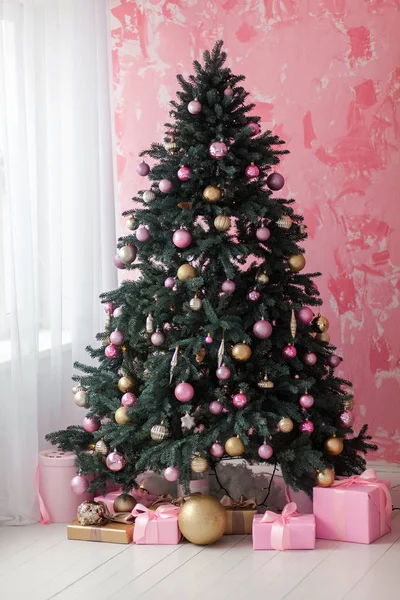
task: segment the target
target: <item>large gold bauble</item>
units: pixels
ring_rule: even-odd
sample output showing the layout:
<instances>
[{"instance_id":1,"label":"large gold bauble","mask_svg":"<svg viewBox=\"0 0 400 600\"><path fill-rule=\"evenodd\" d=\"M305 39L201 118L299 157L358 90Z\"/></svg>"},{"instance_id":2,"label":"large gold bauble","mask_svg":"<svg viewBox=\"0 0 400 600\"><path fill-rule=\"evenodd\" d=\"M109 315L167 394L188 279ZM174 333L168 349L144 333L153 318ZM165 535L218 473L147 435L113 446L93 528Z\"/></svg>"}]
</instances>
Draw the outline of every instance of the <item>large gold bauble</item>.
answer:
<instances>
[{"instance_id":1,"label":"large gold bauble","mask_svg":"<svg viewBox=\"0 0 400 600\"><path fill-rule=\"evenodd\" d=\"M330 487L334 482L335 478L335 474L334 469L330 468L326 468L322 471L318 471L316 477L317 481L317 485L320 487Z\"/></svg>"},{"instance_id":2,"label":"large gold bauble","mask_svg":"<svg viewBox=\"0 0 400 600\"><path fill-rule=\"evenodd\" d=\"M127 414L127 409L125 406L121 406L121 407L117 409L114 416L115 420L118 424L123 425L130 423L130 419L128 415Z\"/></svg>"},{"instance_id":3,"label":"large gold bauble","mask_svg":"<svg viewBox=\"0 0 400 600\"><path fill-rule=\"evenodd\" d=\"M221 198L221 191L218 187L212 186L208 186L204 189L203 193L203 197L207 202L214 203L218 202Z\"/></svg>"},{"instance_id":4,"label":"large gold bauble","mask_svg":"<svg viewBox=\"0 0 400 600\"><path fill-rule=\"evenodd\" d=\"M197 545L209 545L214 543L220 539L224 533L226 526L227 519L225 509L217 499L207 495L193 495L183 505L180 510L178 518L179 528L185 538L190 542Z\"/></svg>"},{"instance_id":5,"label":"large gold bauble","mask_svg":"<svg viewBox=\"0 0 400 600\"><path fill-rule=\"evenodd\" d=\"M329 343L330 341L330 336L328 332L322 332L324 333L320 333L316 334L315 339L321 342L324 342Z\"/></svg>"},{"instance_id":6,"label":"large gold bauble","mask_svg":"<svg viewBox=\"0 0 400 600\"><path fill-rule=\"evenodd\" d=\"M186 281L192 279L196 277L196 272L193 266L189 264L183 264L178 268L177 275L179 280L182 281Z\"/></svg>"},{"instance_id":7,"label":"large gold bauble","mask_svg":"<svg viewBox=\"0 0 400 600\"><path fill-rule=\"evenodd\" d=\"M126 375L123 375L118 381L118 389L123 393L130 392L128 391L133 391L136 387L136 382L134 378L130 376Z\"/></svg>"},{"instance_id":8,"label":"large gold bauble","mask_svg":"<svg viewBox=\"0 0 400 600\"><path fill-rule=\"evenodd\" d=\"M128 217L128 218L126 221L126 227L130 230L134 230L136 225L136 218L132 215Z\"/></svg>"},{"instance_id":9,"label":"large gold bauble","mask_svg":"<svg viewBox=\"0 0 400 600\"><path fill-rule=\"evenodd\" d=\"M297 255L292 255L288 257L288 264L291 271L296 273L301 271L305 266L306 262L306 260L303 254L295 254Z\"/></svg>"},{"instance_id":10,"label":"large gold bauble","mask_svg":"<svg viewBox=\"0 0 400 600\"><path fill-rule=\"evenodd\" d=\"M325 452L331 456L335 456L340 455L344 448L344 444L342 439L335 436L332 436L326 440L324 444Z\"/></svg>"},{"instance_id":11,"label":"large gold bauble","mask_svg":"<svg viewBox=\"0 0 400 600\"><path fill-rule=\"evenodd\" d=\"M269 281L269 276L265 273L264 272L257 275L256 280L259 284L264 285L266 285Z\"/></svg>"},{"instance_id":12,"label":"large gold bauble","mask_svg":"<svg viewBox=\"0 0 400 600\"><path fill-rule=\"evenodd\" d=\"M104 440L102 439L101 439L97 441L95 445L95 452L99 454L105 456L109 453L109 449Z\"/></svg>"},{"instance_id":13,"label":"large gold bauble","mask_svg":"<svg viewBox=\"0 0 400 600\"><path fill-rule=\"evenodd\" d=\"M250 359L252 352L250 346L244 343L238 343L233 346L232 351L232 357L236 360L244 362Z\"/></svg>"},{"instance_id":14,"label":"large gold bauble","mask_svg":"<svg viewBox=\"0 0 400 600\"><path fill-rule=\"evenodd\" d=\"M293 422L290 418L286 417L282 417L278 423L278 427L280 432L284 433L288 433L292 431L294 426Z\"/></svg>"},{"instance_id":15,"label":"large gold bauble","mask_svg":"<svg viewBox=\"0 0 400 600\"><path fill-rule=\"evenodd\" d=\"M289 216L285 215L278 219L277 224L278 227L283 229L288 230L291 228L292 224L292 220Z\"/></svg>"},{"instance_id":16,"label":"large gold bauble","mask_svg":"<svg viewBox=\"0 0 400 600\"><path fill-rule=\"evenodd\" d=\"M208 468L208 462L206 458L200 456L196 456L192 459L191 464L191 470L196 473L204 473Z\"/></svg>"},{"instance_id":17,"label":"large gold bauble","mask_svg":"<svg viewBox=\"0 0 400 600\"><path fill-rule=\"evenodd\" d=\"M168 428L161 424L159 425L155 425L151 428L150 432L150 436L152 440L157 442L161 442L168 438L169 436L169 430Z\"/></svg>"},{"instance_id":18,"label":"large gold bauble","mask_svg":"<svg viewBox=\"0 0 400 600\"><path fill-rule=\"evenodd\" d=\"M225 215L220 215L215 218L214 223L215 228L219 231L224 232L229 230L231 226L231 222L229 217Z\"/></svg>"},{"instance_id":19,"label":"large gold bauble","mask_svg":"<svg viewBox=\"0 0 400 600\"><path fill-rule=\"evenodd\" d=\"M74 401L77 406L81 407L85 407L87 406L86 393L87 395L86 389L82 387L78 387L76 392L74 396Z\"/></svg>"},{"instance_id":20,"label":"large gold bauble","mask_svg":"<svg viewBox=\"0 0 400 600\"><path fill-rule=\"evenodd\" d=\"M241 456L244 452L245 451L245 447L242 441L239 437L230 437L225 443L225 449L226 453L230 456L235 457Z\"/></svg>"},{"instance_id":21,"label":"large gold bauble","mask_svg":"<svg viewBox=\"0 0 400 600\"><path fill-rule=\"evenodd\" d=\"M323 333L327 331L329 327L329 322L327 318L319 314L318 316L313 319L312 324L312 325L314 329L317 333Z\"/></svg>"},{"instance_id":22,"label":"large gold bauble","mask_svg":"<svg viewBox=\"0 0 400 600\"><path fill-rule=\"evenodd\" d=\"M114 500L113 507L115 513L126 512L131 512L137 503L134 497L127 493L122 493Z\"/></svg>"}]
</instances>

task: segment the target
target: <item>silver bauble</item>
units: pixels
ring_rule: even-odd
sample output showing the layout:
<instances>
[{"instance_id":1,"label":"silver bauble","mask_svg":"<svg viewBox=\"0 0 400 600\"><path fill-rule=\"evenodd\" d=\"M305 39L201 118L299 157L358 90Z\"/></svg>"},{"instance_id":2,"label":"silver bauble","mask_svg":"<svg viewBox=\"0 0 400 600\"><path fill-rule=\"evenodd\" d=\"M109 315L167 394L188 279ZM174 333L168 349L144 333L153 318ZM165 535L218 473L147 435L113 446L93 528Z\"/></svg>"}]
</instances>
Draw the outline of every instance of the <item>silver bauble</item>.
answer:
<instances>
[{"instance_id":1,"label":"silver bauble","mask_svg":"<svg viewBox=\"0 0 400 600\"><path fill-rule=\"evenodd\" d=\"M74 401L77 406L81 407L85 407L87 406L86 401L86 390L82 387L80 387L74 396Z\"/></svg>"},{"instance_id":2,"label":"silver bauble","mask_svg":"<svg viewBox=\"0 0 400 600\"><path fill-rule=\"evenodd\" d=\"M117 252L120 259L124 264L131 264L136 259L137 251L135 246L131 245L126 245L119 248Z\"/></svg>"},{"instance_id":3,"label":"silver bauble","mask_svg":"<svg viewBox=\"0 0 400 600\"><path fill-rule=\"evenodd\" d=\"M151 190L146 190L143 194L143 201L148 204L152 202L156 197L155 193Z\"/></svg>"}]
</instances>

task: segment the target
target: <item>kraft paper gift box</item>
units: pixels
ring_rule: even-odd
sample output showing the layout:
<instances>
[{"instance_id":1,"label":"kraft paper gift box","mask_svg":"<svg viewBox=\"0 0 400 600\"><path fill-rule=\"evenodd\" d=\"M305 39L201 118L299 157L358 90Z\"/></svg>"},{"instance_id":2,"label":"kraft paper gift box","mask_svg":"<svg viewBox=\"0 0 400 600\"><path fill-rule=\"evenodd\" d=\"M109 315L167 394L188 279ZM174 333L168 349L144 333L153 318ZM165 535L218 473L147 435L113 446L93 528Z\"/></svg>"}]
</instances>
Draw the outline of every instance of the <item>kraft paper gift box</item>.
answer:
<instances>
[{"instance_id":1,"label":"kraft paper gift box","mask_svg":"<svg viewBox=\"0 0 400 600\"><path fill-rule=\"evenodd\" d=\"M135 544L175 545L179 543L182 537L178 526L178 516L180 509L178 506L164 504L160 506L154 511L138 503L131 513L135 520L135 526L133 540Z\"/></svg>"},{"instance_id":2,"label":"kraft paper gift box","mask_svg":"<svg viewBox=\"0 0 400 600\"><path fill-rule=\"evenodd\" d=\"M226 494L221 500L221 504L226 508L227 524L224 534L251 534L252 532L253 517L257 512L257 505L254 498L247 499L242 495L237 503L228 496Z\"/></svg>"},{"instance_id":3,"label":"kraft paper gift box","mask_svg":"<svg viewBox=\"0 0 400 600\"><path fill-rule=\"evenodd\" d=\"M123 544L127 544L132 542L134 529L134 523L127 523L111 522L104 525L96 526L92 526L80 525L79 521L75 521L67 526L67 537L71 540L78 540L116 543Z\"/></svg>"},{"instance_id":4,"label":"kraft paper gift box","mask_svg":"<svg viewBox=\"0 0 400 600\"><path fill-rule=\"evenodd\" d=\"M371 469L366 471L361 475L336 480L332 486L327 488L315 487L313 491L313 508L316 521L317 538L368 544L387 533L391 530L391 517L392 503L390 493L390 482L379 480L375 471Z\"/></svg>"},{"instance_id":5,"label":"kraft paper gift box","mask_svg":"<svg viewBox=\"0 0 400 600\"><path fill-rule=\"evenodd\" d=\"M266 511L264 515L260 514L254 515L252 532L253 538L253 550L280 550L315 549L315 522L314 515L298 513L296 504L292 502L286 505L281 514L278 514L271 511Z\"/></svg>"}]
</instances>

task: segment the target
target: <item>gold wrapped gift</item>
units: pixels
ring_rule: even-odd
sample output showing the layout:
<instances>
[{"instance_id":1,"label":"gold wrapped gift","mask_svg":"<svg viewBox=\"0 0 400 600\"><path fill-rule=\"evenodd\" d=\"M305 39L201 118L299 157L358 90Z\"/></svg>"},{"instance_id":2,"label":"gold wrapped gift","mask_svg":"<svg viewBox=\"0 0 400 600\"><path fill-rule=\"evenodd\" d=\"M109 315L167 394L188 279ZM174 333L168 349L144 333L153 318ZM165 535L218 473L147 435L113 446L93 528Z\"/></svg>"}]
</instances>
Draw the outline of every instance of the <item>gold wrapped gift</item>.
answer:
<instances>
[{"instance_id":1,"label":"gold wrapped gift","mask_svg":"<svg viewBox=\"0 0 400 600\"><path fill-rule=\"evenodd\" d=\"M122 523L118 522L110 522L104 525L98 526L90 526L80 525L78 520L67 526L67 535L68 539L73 540L93 541L102 542L125 544L131 543L133 538L134 524L131 522L126 522Z\"/></svg>"},{"instance_id":2,"label":"gold wrapped gift","mask_svg":"<svg viewBox=\"0 0 400 600\"><path fill-rule=\"evenodd\" d=\"M258 513L257 504L254 498L247 499L243 496L236 502L227 496L224 496L221 500L221 504L226 508L227 524L224 534L251 534L252 530L253 516Z\"/></svg>"}]
</instances>

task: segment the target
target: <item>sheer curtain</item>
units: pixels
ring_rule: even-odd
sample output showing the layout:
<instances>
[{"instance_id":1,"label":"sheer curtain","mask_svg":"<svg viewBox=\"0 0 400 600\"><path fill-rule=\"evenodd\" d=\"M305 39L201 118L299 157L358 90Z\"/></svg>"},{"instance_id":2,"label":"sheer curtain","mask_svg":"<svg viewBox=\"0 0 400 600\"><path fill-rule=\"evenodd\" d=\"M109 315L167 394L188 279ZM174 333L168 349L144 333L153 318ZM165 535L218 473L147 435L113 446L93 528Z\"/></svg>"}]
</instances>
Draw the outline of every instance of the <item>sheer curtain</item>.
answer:
<instances>
[{"instance_id":1,"label":"sheer curtain","mask_svg":"<svg viewBox=\"0 0 400 600\"><path fill-rule=\"evenodd\" d=\"M82 412L74 411L71 389L72 360L84 358L84 348L104 326L104 315L98 299L100 292L117 286L113 257L115 246L115 217L110 89L109 31L106 0L0 0L0 364L0 524L17 524L35 521L38 517L34 478L38 450L43 446L44 432L82 419Z\"/></svg>"}]
</instances>

